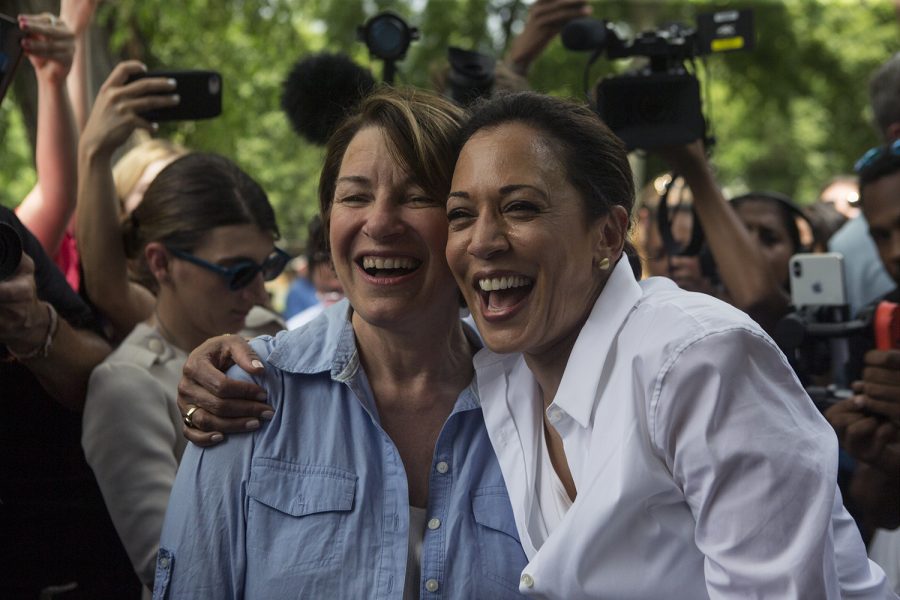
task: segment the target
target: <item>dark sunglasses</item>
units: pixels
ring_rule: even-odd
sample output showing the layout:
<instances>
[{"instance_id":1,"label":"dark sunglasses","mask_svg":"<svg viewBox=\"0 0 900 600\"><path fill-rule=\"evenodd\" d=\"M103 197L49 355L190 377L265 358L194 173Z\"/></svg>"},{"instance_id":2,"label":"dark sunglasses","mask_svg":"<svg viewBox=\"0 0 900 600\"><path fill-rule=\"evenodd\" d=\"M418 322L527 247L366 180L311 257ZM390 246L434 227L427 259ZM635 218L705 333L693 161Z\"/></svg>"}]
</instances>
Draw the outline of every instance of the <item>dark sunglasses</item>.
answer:
<instances>
[{"instance_id":1,"label":"dark sunglasses","mask_svg":"<svg viewBox=\"0 0 900 600\"><path fill-rule=\"evenodd\" d=\"M265 282L275 279L284 269L291 257L284 251L276 247L270 255L260 264L248 259L241 260L230 266L226 267L209 262L184 251L167 246L168 250L176 257L200 266L218 274L227 280L229 289L238 290L247 286L253 281L257 274L261 273Z\"/></svg>"},{"instance_id":2,"label":"dark sunglasses","mask_svg":"<svg viewBox=\"0 0 900 600\"><path fill-rule=\"evenodd\" d=\"M887 146L880 146L872 148L865 152L856 162L854 166L854 171L858 174L863 170L870 166L887 153L893 156L900 156L900 138Z\"/></svg>"}]
</instances>

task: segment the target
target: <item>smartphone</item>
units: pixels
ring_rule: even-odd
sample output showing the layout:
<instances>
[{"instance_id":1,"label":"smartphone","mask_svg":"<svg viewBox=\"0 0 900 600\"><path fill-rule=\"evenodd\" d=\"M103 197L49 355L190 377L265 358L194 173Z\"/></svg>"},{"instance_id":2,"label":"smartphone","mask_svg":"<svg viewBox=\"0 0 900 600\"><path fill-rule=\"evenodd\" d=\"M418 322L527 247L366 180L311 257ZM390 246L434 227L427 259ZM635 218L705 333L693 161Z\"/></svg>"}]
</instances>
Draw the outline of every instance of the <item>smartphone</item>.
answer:
<instances>
[{"instance_id":1,"label":"smartphone","mask_svg":"<svg viewBox=\"0 0 900 600\"><path fill-rule=\"evenodd\" d=\"M847 303L843 264L843 256L838 253L805 253L792 256L789 262L792 304L796 307L815 306L843 306Z\"/></svg>"},{"instance_id":2,"label":"smartphone","mask_svg":"<svg viewBox=\"0 0 900 600\"><path fill-rule=\"evenodd\" d=\"M141 113L141 117L151 122L181 120L196 120L212 118L221 114L222 106L222 79L220 74L214 71L204 70L185 70L181 71L153 71L134 75L127 79L129 83L136 80L149 77L162 77L176 80L176 93L181 97L178 105L171 107L153 110Z\"/></svg>"},{"instance_id":3,"label":"smartphone","mask_svg":"<svg viewBox=\"0 0 900 600\"><path fill-rule=\"evenodd\" d=\"M0 102L1 102L12 82L23 53L21 41L25 34L19 28L17 20L4 14L0 14Z\"/></svg>"}]
</instances>

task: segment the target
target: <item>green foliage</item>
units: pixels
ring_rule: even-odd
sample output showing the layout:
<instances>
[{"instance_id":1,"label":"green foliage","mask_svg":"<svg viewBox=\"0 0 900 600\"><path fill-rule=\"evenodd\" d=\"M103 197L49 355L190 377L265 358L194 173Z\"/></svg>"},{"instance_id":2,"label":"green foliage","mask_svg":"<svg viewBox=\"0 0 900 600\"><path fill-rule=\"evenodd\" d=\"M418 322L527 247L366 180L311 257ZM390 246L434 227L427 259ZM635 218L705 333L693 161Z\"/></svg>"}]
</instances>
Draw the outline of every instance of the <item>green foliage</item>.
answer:
<instances>
[{"instance_id":1,"label":"green foliage","mask_svg":"<svg viewBox=\"0 0 900 600\"><path fill-rule=\"evenodd\" d=\"M323 151L295 136L280 108L281 82L294 62L308 53L324 50L346 52L381 76L381 66L356 39L356 27L380 10L391 9L420 29L421 36L399 67L399 82L428 87L430 71L442 65L449 44L502 56L511 34L521 30L529 5L523 0L152 0L119 0L102 4L97 21L111 33L113 55L140 58L151 68L213 68L224 74L224 114L216 120L165 125L161 133L196 149L219 152L235 159L264 185L277 209L284 236L293 245L305 238L305 223L317 211L316 186ZM866 85L869 74L897 48L898 23L890 0L793 0L789 2L708 0L605 0L593 2L594 16L629 24L636 33L674 19L692 24L697 13L725 6L754 7L758 37L755 51L710 57L699 74L709 92L707 107L718 142L714 157L723 186L736 192L749 188L772 189L795 195L800 201L812 201L819 186L833 174L849 171L855 158L878 140L868 123ZM0 110L0 202L13 206L33 185L32 155L14 97L7 98ZM583 98L582 75L587 56L566 51L556 39L533 67L530 79L533 88L558 95ZM591 79L626 69L631 62L601 60L590 70Z\"/></svg>"}]
</instances>

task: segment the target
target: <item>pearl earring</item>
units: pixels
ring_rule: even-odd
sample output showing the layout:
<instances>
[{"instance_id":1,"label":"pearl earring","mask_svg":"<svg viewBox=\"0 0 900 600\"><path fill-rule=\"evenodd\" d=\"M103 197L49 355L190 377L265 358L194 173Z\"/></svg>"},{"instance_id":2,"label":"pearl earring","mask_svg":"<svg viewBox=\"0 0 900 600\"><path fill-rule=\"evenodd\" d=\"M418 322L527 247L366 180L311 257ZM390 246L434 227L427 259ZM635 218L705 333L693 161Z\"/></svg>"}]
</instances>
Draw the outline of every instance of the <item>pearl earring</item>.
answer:
<instances>
[{"instance_id":1,"label":"pearl earring","mask_svg":"<svg viewBox=\"0 0 900 600\"><path fill-rule=\"evenodd\" d=\"M610 261L608 257L605 257L599 261L598 268L601 270L606 271L604 270L609 270L610 266Z\"/></svg>"}]
</instances>

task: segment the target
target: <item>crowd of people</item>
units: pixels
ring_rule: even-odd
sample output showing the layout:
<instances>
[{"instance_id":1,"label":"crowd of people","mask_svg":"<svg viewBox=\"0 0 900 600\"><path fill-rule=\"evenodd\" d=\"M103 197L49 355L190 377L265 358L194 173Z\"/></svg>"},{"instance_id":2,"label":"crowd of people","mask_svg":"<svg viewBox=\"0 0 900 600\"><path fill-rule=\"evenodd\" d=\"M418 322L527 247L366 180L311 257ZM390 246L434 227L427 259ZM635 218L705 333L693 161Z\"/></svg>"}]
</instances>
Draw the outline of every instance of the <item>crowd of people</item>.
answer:
<instances>
[{"instance_id":1,"label":"crowd of people","mask_svg":"<svg viewBox=\"0 0 900 600\"><path fill-rule=\"evenodd\" d=\"M438 91L377 85L330 132L319 180L318 209L284 314L275 312L265 286L289 266L274 212L262 187L229 158L158 139L145 111L179 105L175 80L133 76L147 70L138 60L116 65L90 103L83 47L97 0L62 0L60 14L19 15L24 48L38 78L37 184L14 212L0 207L0 221L14 229L24 247L16 271L0 282L0 381L11 397L24 399L33 427L4 419L0 519L3 598L431 598L658 598L844 598L896 598L900 590L900 348L859 335L843 372L807 373L796 351L779 345L781 325L793 312L789 266L796 253L841 253L846 277L845 321L900 301L900 52L871 76L871 106L882 141L823 187L816 203L805 207L772 189L726 198L701 140L659 151L671 168L638 192L625 146L587 105L526 90L528 69L567 21L591 13L587 0L538 0L498 68L504 75L488 98L464 107ZM812 402L812 385L830 389L826 402Z\"/></svg>"}]
</instances>

